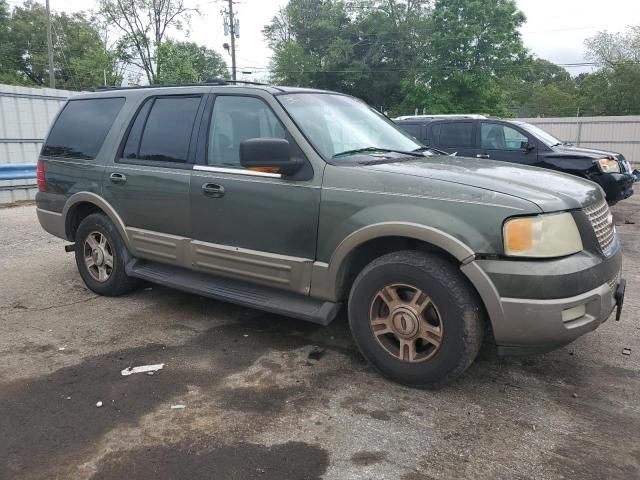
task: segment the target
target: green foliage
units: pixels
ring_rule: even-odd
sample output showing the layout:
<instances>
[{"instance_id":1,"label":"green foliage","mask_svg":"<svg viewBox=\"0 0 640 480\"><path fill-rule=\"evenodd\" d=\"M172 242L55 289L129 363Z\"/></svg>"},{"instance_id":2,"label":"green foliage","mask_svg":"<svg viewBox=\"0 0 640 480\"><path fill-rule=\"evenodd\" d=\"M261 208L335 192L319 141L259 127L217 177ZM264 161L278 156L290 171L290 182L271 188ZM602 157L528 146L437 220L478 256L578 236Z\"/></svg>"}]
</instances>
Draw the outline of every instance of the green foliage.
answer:
<instances>
[{"instance_id":1,"label":"green foliage","mask_svg":"<svg viewBox=\"0 0 640 480\"><path fill-rule=\"evenodd\" d=\"M188 25L191 14L198 11L193 8L189 8L184 0L163 1L153 0L99 0L100 14L108 23L118 29L121 35L117 44L117 50L119 58L128 65L132 65L144 71L150 84L157 83L160 76L157 59L157 50L165 39L168 29L182 30Z\"/></svg>"},{"instance_id":2,"label":"green foliage","mask_svg":"<svg viewBox=\"0 0 640 480\"><path fill-rule=\"evenodd\" d=\"M289 85L304 85L310 87L330 89L352 92L354 81L362 75L360 62L355 58L353 44L357 37L355 27L347 12L344 2L331 0L291 0L263 31L268 42L274 51L272 78L274 82Z\"/></svg>"},{"instance_id":3,"label":"green foliage","mask_svg":"<svg viewBox=\"0 0 640 480\"><path fill-rule=\"evenodd\" d=\"M119 81L113 74L116 59L106 50L105 45L96 27L95 20L79 13L71 15L53 13L52 18L52 32L56 86L60 88L79 90L92 88L103 83L103 78L106 71L108 81L115 82ZM46 25L46 9L39 3L29 0L9 13L5 5L0 4L0 81L26 85L48 85L49 72L47 50Z\"/></svg>"},{"instance_id":4,"label":"green foliage","mask_svg":"<svg viewBox=\"0 0 640 480\"><path fill-rule=\"evenodd\" d=\"M478 112L497 114L505 114L500 77L512 75L514 70L520 69L527 56L518 29L526 19L517 8L513 0L436 0L431 18L432 30L424 60L426 70L404 84L406 94L405 107L416 106L435 113Z\"/></svg>"},{"instance_id":5,"label":"green foliage","mask_svg":"<svg viewBox=\"0 0 640 480\"><path fill-rule=\"evenodd\" d=\"M428 2L416 0L402 2L394 0L351 2L347 3L339 0L291 0L263 30L269 44L275 50L272 65L272 80L276 83L336 90L357 95L373 105L380 106L386 109L398 104L402 99L401 83L425 48L424 35L428 27L427 18Z\"/></svg>"},{"instance_id":6,"label":"green foliage","mask_svg":"<svg viewBox=\"0 0 640 480\"><path fill-rule=\"evenodd\" d=\"M579 78L580 90L580 102L581 112L585 115L636 115L640 114L640 54L640 26L634 26L621 33L601 32L586 42L589 58L602 64L602 68L594 74Z\"/></svg>"},{"instance_id":7,"label":"green foliage","mask_svg":"<svg viewBox=\"0 0 640 480\"><path fill-rule=\"evenodd\" d=\"M502 83L506 104L523 116L575 116L578 108L577 87L576 82L565 69L546 60L534 58L528 58L514 74L504 77Z\"/></svg>"},{"instance_id":8,"label":"green foliage","mask_svg":"<svg viewBox=\"0 0 640 480\"><path fill-rule=\"evenodd\" d=\"M212 78L223 77L227 78L228 74L225 63L221 56L214 51L198 45L192 42L180 42L168 40L162 43L157 51L160 75L157 79L159 83L169 84L176 83L195 83L204 82Z\"/></svg>"}]
</instances>

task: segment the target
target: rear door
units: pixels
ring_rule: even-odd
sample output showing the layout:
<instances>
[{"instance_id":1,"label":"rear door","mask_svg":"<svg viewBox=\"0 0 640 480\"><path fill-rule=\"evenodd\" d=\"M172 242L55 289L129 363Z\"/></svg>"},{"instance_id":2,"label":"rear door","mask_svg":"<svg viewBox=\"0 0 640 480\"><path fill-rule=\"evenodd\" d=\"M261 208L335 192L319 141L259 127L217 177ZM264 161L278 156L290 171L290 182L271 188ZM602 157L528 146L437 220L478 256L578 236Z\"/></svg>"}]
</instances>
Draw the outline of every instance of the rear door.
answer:
<instances>
[{"instance_id":1,"label":"rear door","mask_svg":"<svg viewBox=\"0 0 640 480\"><path fill-rule=\"evenodd\" d=\"M531 138L525 131L514 125L498 122L481 120L477 135L479 142L479 148L476 155L480 158L485 158L527 164L535 164L537 160L536 150L529 150L526 144L535 144L535 140Z\"/></svg>"},{"instance_id":2,"label":"rear door","mask_svg":"<svg viewBox=\"0 0 640 480\"><path fill-rule=\"evenodd\" d=\"M163 95L148 97L139 107L136 114L131 122L113 162L107 165L104 192L105 199L113 205L125 224L136 256L172 264L183 264L191 233L190 210L190 173L193 167L195 141L194 128L201 112L205 94L189 95Z\"/></svg>"},{"instance_id":3,"label":"rear door","mask_svg":"<svg viewBox=\"0 0 640 480\"><path fill-rule=\"evenodd\" d=\"M451 153L457 152L457 156L473 156L475 152L476 141L475 124L474 120L444 120L431 122L428 126L430 140L429 145L441 150Z\"/></svg>"}]
</instances>

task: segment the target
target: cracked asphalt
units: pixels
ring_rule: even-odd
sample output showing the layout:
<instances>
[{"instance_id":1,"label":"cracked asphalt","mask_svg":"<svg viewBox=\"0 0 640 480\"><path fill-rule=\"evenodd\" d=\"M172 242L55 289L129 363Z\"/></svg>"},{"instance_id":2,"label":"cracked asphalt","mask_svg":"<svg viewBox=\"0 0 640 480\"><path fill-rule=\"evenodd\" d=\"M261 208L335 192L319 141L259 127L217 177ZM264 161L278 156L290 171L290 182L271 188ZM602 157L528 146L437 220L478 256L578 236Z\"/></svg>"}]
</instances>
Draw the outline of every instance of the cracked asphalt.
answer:
<instances>
[{"instance_id":1,"label":"cracked asphalt","mask_svg":"<svg viewBox=\"0 0 640 480\"><path fill-rule=\"evenodd\" d=\"M368 367L353 346L344 315L326 328L153 286L119 298L98 297L86 289L77 273L72 255L63 251L64 242L40 230L33 205L0 209L0 479L373 479L418 480L470 478L479 479L627 479L640 477L640 212L640 193L613 209L625 252L624 274L628 281L625 309L620 323L612 320L567 347L545 355L506 359L497 357L488 345L475 363L457 382L437 391L412 390L384 380ZM165 367L153 375L139 374L123 377L119 371L129 366L164 363ZM314 344L326 351L318 360L308 358Z\"/></svg>"}]
</instances>

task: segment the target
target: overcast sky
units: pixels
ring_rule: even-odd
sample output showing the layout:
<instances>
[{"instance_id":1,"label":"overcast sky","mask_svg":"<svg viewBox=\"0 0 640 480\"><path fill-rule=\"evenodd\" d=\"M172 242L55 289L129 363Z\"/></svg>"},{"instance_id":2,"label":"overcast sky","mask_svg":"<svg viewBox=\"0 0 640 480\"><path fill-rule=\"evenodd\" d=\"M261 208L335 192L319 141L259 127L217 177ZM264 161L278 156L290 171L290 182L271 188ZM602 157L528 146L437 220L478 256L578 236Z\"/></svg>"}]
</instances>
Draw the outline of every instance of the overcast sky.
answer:
<instances>
[{"instance_id":1,"label":"overcast sky","mask_svg":"<svg viewBox=\"0 0 640 480\"><path fill-rule=\"evenodd\" d=\"M584 62L584 40L601 30L620 31L629 25L640 25L640 11L639 0L517 0L517 4L527 17L527 21L522 30L525 46L537 56L561 64ZM240 24L240 38L237 43L237 63L240 70L253 70L254 75L269 65L270 52L261 33L263 27L287 0L238 0L234 4ZM194 5L198 5L203 15L192 20L189 39L218 51L231 63L229 57L222 48L222 44L228 41L223 32L220 10L227 4L227 0L192 0ZM93 0L50 0L52 10L74 11L95 8L97 2ZM569 68L570 73L579 73L581 69ZM9 0L9 4L17 4L18 0ZM173 36L185 37L181 34Z\"/></svg>"}]
</instances>

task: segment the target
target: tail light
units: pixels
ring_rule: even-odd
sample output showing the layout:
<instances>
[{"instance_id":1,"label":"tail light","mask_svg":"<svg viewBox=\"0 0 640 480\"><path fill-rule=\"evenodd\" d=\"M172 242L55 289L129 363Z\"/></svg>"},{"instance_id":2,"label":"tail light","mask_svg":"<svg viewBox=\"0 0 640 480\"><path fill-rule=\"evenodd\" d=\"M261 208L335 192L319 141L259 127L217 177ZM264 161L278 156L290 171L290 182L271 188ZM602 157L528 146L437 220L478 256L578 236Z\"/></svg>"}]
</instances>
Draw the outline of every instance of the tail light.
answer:
<instances>
[{"instance_id":1,"label":"tail light","mask_svg":"<svg viewBox=\"0 0 640 480\"><path fill-rule=\"evenodd\" d=\"M45 172L45 165L43 161L39 159L37 163L37 169L36 173L37 185L40 192L47 192L47 186Z\"/></svg>"}]
</instances>

